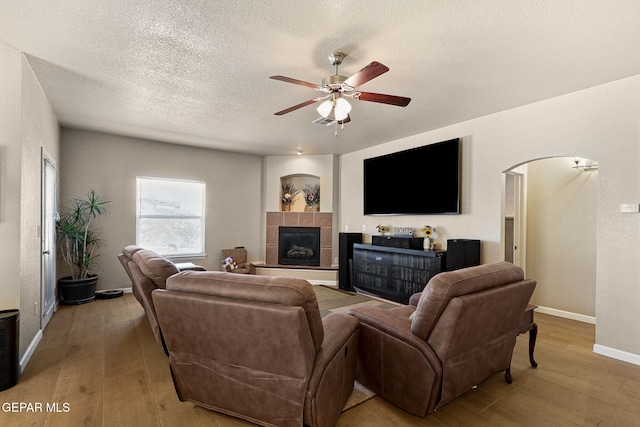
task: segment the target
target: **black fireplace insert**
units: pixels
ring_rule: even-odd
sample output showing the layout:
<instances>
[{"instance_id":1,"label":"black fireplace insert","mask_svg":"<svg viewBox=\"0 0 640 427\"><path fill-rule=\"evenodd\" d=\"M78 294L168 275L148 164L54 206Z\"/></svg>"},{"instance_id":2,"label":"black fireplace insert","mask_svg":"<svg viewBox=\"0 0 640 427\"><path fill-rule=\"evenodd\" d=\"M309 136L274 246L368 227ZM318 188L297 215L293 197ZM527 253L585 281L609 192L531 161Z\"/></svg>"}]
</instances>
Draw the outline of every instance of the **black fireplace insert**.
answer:
<instances>
[{"instance_id":1,"label":"black fireplace insert","mask_svg":"<svg viewBox=\"0 0 640 427\"><path fill-rule=\"evenodd\" d=\"M320 227L279 227L279 236L278 263L282 265L320 266Z\"/></svg>"}]
</instances>

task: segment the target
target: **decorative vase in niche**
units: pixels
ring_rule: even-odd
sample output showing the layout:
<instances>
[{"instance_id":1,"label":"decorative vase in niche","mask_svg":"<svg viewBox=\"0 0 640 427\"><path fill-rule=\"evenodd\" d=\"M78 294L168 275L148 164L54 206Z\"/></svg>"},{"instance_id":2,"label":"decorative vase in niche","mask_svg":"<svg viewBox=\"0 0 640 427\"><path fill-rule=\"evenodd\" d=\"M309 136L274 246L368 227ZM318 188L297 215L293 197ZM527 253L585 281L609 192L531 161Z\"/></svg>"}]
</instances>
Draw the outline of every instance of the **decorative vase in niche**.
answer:
<instances>
[{"instance_id":1,"label":"decorative vase in niche","mask_svg":"<svg viewBox=\"0 0 640 427\"><path fill-rule=\"evenodd\" d=\"M425 237L423 242L423 246L424 250L430 250L431 248L431 239L427 237Z\"/></svg>"},{"instance_id":2,"label":"decorative vase in niche","mask_svg":"<svg viewBox=\"0 0 640 427\"><path fill-rule=\"evenodd\" d=\"M306 212L318 212L319 210L319 205L315 205L309 206L310 205L305 205L304 210Z\"/></svg>"},{"instance_id":3,"label":"decorative vase in niche","mask_svg":"<svg viewBox=\"0 0 640 427\"><path fill-rule=\"evenodd\" d=\"M284 204L283 202L282 207L282 211L287 212L289 212L291 209L291 204Z\"/></svg>"}]
</instances>

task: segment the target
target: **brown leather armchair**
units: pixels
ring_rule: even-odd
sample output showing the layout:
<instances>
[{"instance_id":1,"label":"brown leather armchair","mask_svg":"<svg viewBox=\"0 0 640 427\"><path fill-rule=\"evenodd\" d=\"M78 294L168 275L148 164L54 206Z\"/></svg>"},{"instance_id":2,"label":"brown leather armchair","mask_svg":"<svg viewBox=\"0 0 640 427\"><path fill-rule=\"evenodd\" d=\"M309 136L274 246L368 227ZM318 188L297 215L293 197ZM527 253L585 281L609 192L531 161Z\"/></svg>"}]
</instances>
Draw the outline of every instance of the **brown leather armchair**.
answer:
<instances>
[{"instance_id":1,"label":"brown leather armchair","mask_svg":"<svg viewBox=\"0 0 640 427\"><path fill-rule=\"evenodd\" d=\"M131 245L124 248L122 253L119 258L132 281L132 292L144 309L155 337L159 344L166 350L161 330L157 320L156 312L152 297L152 291L158 288L164 288L169 277L179 272L179 270L173 262L153 251Z\"/></svg>"},{"instance_id":2,"label":"brown leather armchair","mask_svg":"<svg viewBox=\"0 0 640 427\"><path fill-rule=\"evenodd\" d=\"M172 275L184 270L189 270L206 271L203 267L189 263L176 264L167 258L153 251L145 249L136 245L129 245L123 248L122 253L118 255L118 258L131 281L134 296L144 309L150 323L153 333L157 340L164 348L164 344L161 332L156 318L155 309L151 296L151 292L158 287L164 288L167 278ZM139 252L137 256L134 255Z\"/></svg>"},{"instance_id":3,"label":"brown leather armchair","mask_svg":"<svg viewBox=\"0 0 640 427\"><path fill-rule=\"evenodd\" d=\"M275 426L334 426L353 387L358 349L358 321L353 317L333 312L322 320L313 287L304 280L295 278L241 275L224 272L189 272L173 275L167 281L166 290L158 289L153 292L153 298L169 354L170 365L176 391L181 401L191 401L201 406L264 425Z\"/></svg>"},{"instance_id":4,"label":"brown leather armchair","mask_svg":"<svg viewBox=\"0 0 640 427\"><path fill-rule=\"evenodd\" d=\"M132 259L133 254L143 248L136 245L129 245L124 247L121 254L118 255L118 258L121 263L131 282L132 286L132 291L137 301L142 304L142 300L140 295L134 284L134 279L128 264Z\"/></svg>"},{"instance_id":5,"label":"brown leather armchair","mask_svg":"<svg viewBox=\"0 0 640 427\"><path fill-rule=\"evenodd\" d=\"M512 264L501 262L441 273L431 279L422 293L412 296L409 305L387 310L373 306L364 306L352 309L348 313L360 320L360 341L357 379L384 398L410 413L420 416L424 416L461 395L476 385L498 372L505 371L507 382L512 382L509 370L520 321L536 285L535 280L525 280L522 269Z\"/></svg>"}]
</instances>

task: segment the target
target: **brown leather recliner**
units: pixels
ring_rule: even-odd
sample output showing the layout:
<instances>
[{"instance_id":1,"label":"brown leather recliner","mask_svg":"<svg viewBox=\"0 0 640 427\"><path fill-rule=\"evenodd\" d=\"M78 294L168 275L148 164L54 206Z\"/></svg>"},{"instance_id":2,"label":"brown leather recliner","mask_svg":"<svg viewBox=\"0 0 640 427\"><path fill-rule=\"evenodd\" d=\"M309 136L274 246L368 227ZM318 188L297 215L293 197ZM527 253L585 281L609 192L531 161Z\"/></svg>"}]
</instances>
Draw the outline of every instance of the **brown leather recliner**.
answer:
<instances>
[{"instance_id":1,"label":"brown leather recliner","mask_svg":"<svg viewBox=\"0 0 640 427\"><path fill-rule=\"evenodd\" d=\"M164 288L166 279L170 276L184 270L189 270L206 271L203 267L189 263L174 263L167 258L153 251L145 249L136 245L127 245L122 251L118 258L131 281L132 287L132 292L134 296L144 309L149 321L155 337L165 350L161 332L156 317L155 310L151 296L151 292L158 287ZM141 253L134 257L137 252Z\"/></svg>"},{"instance_id":2,"label":"brown leather recliner","mask_svg":"<svg viewBox=\"0 0 640 427\"><path fill-rule=\"evenodd\" d=\"M127 246L119 257L132 281L132 290L134 295L144 309L155 337L159 344L166 350L161 330L157 320L156 312L152 297L152 291L158 288L164 288L169 277L180 272L172 261L153 251L140 248L136 246Z\"/></svg>"},{"instance_id":3,"label":"brown leather recliner","mask_svg":"<svg viewBox=\"0 0 640 427\"><path fill-rule=\"evenodd\" d=\"M208 271L204 272L182 272L169 278L165 290L154 290L153 297L158 317L169 353L169 359L176 392L181 401L191 401L201 406L267 426L334 426L353 388L358 348L358 322L354 317L333 313L322 319L314 291L307 281L295 278L246 275Z\"/></svg>"},{"instance_id":4,"label":"brown leather recliner","mask_svg":"<svg viewBox=\"0 0 640 427\"><path fill-rule=\"evenodd\" d=\"M137 301L142 304L142 299L134 283L134 279L128 264L132 259L133 254L143 248L136 245L129 245L124 247L121 254L118 255L118 258L121 263L131 282L132 286L132 291Z\"/></svg>"},{"instance_id":5,"label":"brown leather recliner","mask_svg":"<svg viewBox=\"0 0 640 427\"><path fill-rule=\"evenodd\" d=\"M525 280L522 269L510 263L502 262L441 273L431 279L422 293L412 296L409 305L387 310L373 306L364 306L352 309L348 313L360 320L360 341L357 379L384 398L410 413L420 416L424 416L461 395L479 383L500 371L506 371L507 382L511 381L509 370L519 324L536 284L535 280Z\"/></svg>"}]
</instances>

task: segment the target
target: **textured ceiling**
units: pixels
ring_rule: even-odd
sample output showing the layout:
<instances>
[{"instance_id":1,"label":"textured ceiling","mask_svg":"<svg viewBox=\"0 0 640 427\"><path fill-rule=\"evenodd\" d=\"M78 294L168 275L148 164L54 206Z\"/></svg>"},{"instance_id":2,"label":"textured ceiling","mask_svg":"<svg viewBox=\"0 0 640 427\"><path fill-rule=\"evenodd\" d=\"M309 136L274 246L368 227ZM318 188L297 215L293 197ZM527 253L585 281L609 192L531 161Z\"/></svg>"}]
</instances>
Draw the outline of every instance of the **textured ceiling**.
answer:
<instances>
[{"instance_id":1,"label":"textured ceiling","mask_svg":"<svg viewBox=\"0 0 640 427\"><path fill-rule=\"evenodd\" d=\"M444 1L322 0L224 1L202 0L121 0L99 1L75 0L0 0L0 43L24 52L62 125L165 141L261 155L293 154L297 148L309 154L341 154L640 73L640 0L522 0ZM319 116L312 105L279 117L273 113L319 95L309 88L268 79L277 74L319 84L322 78L335 72L326 57L332 50L347 53L339 73L348 77L375 59L389 67L390 71L361 86L361 90L411 97L413 101L405 108L354 100L351 120L334 138L334 128L310 123Z\"/></svg>"}]
</instances>

